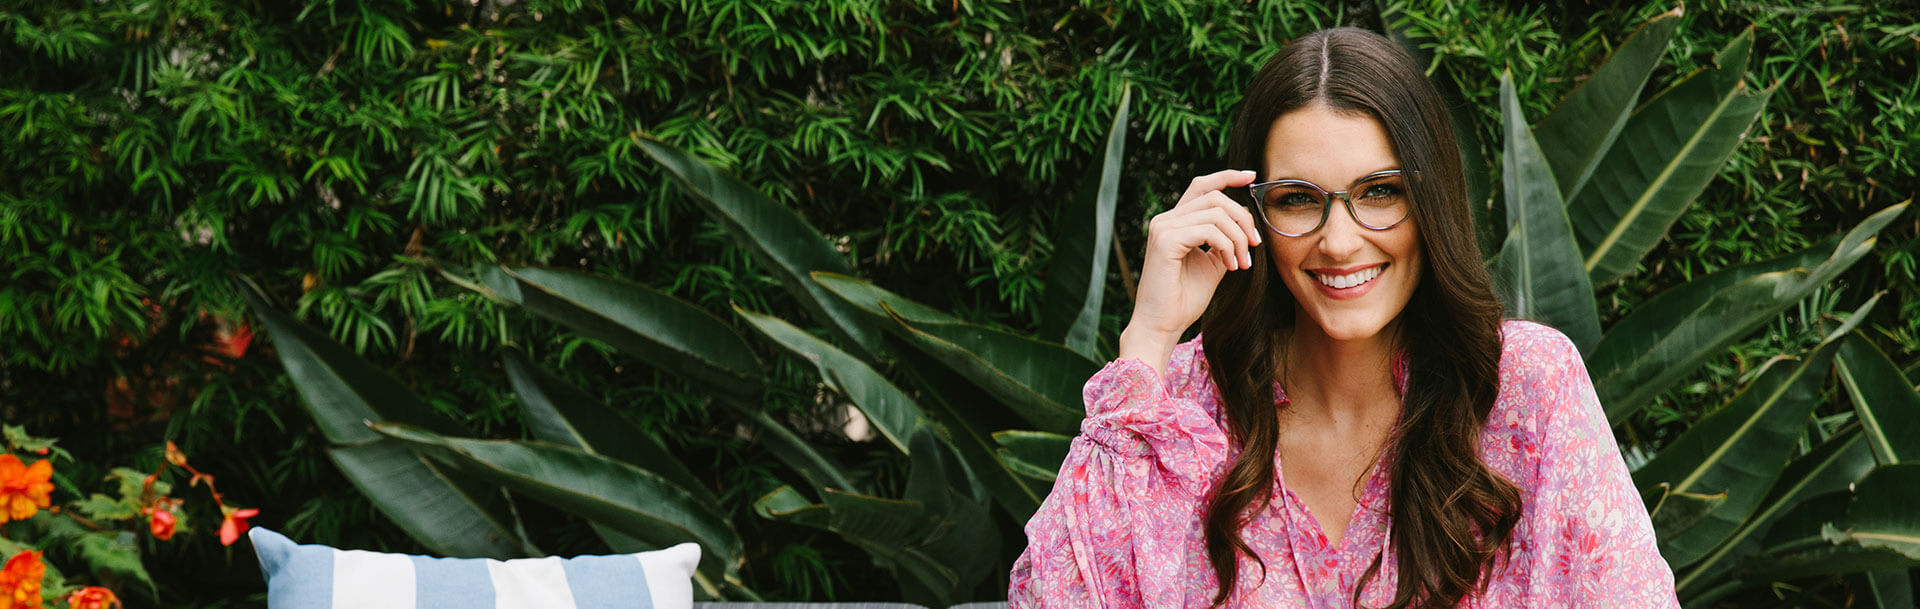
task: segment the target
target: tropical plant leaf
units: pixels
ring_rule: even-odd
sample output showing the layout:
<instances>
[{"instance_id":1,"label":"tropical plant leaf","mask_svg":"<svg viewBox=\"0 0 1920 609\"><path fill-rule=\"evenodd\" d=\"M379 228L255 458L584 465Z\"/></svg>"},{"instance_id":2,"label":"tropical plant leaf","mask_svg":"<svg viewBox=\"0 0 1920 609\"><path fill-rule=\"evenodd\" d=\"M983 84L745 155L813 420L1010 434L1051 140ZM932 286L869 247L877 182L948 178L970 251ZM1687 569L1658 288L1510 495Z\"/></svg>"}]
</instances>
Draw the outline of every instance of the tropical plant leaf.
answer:
<instances>
[{"instance_id":1,"label":"tropical plant leaf","mask_svg":"<svg viewBox=\"0 0 1920 609\"><path fill-rule=\"evenodd\" d=\"M1856 332L1844 341L1835 360L1835 370L1852 399L1856 416L1879 462L1884 464L1905 463L1920 460L1920 395L1886 354L1873 345L1864 335Z\"/></svg>"},{"instance_id":2,"label":"tropical plant leaf","mask_svg":"<svg viewBox=\"0 0 1920 609\"><path fill-rule=\"evenodd\" d=\"M757 403L764 392L763 367L749 345L724 321L701 308L645 286L613 278L572 271L523 267L513 268L488 266L478 268L479 285L465 284L492 298L513 304L595 339L600 340L657 368L678 374L731 399Z\"/></svg>"},{"instance_id":3,"label":"tropical plant leaf","mask_svg":"<svg viewBox=\"0 0 1920 609\"><path fill-rule=\"evenodd\" d=\"M522 406L527 426L534 438L544 442L567 446L627 463L654 473L684 489L712 507L721 503L687 467L656 439L628 421L598 399L532 363L519 348L509 347L503 350L503 359L508 378Z\"/></svg>"},{"instance_id":4,"label":"tropical plant leaf","mask_svg":"<svg viewBox=\"0 0 1920 609\"><path fill-rule=\"evenodd\" d=\"M849 354L778 318L751 312L736 306L733 310L765 336L814 366L827 385L851 399L881 435L903 453L910 454L909 440L924 424L924 414L913 399L862 360Z\"/></svg>"},{"instance_id":5,"label":"tropical plant leaf","mask_svg":"<svg viewBox=\"0 0 1920 609\"><path fill-rule=\"evenodd\" d=\"M998 452L999 457L1013 469L1027 476L1050 482L1055 480L1061 465L1067 456L1073 437L1061 434L1022 430L1008 430L993 433L993 437L1001 446Z\"/></svg>"},{"instance_id":6,"label":"tropical plant leaf","mask_svg":"<svg viewBox=\"0 0 1920 609\"><path fill-rule=\"evenodd\" d=\"M1813 496L1845 490L1874 467L1875 460L1864 438L1857 427L1830 438L1793 462L1784 470L1755 511L1717 547L1686 569L1676 569L1676 589L1680 597L1687 600L1716 586L1743 559L1761 550L1762 540L1775 521Z\"/></svg>"},{"instance_id":7,"label":"tropical plant leaf","mask_svg":"<svg viewBox=\"0 0 1920 609\"><path fill-rule=\"evenodd\" d=\"M649 471L572 447L533 441L480 440L448 437L404 424L380 423L373 429L454 469L612 528L659 547L694 541L702 546L701 568L711 574L730 573L741 566L742 543L724 514L697 498L692 493Z\"/></svg>"},{"instance_id":8,"label":"tropical plant leaf","mask_svg":"<svg viewBox=\"0 0 1920 609\"><path fill-rule=\"evenodd\" d=\"M856 353L866 359L881 352L881 332L857 310L830 295L809 277L814 272L851 274L853 270L846 258L813 227L792 210L777 203L741 180L695 157L648 135L636 137L637 144L672 176L707 215L716 221L766 269L770 270L791 294L838 335L857 346Z\"/></svg>"},{"instance_id":9,"label":"tropical plant leaf","mask_svg":"<svg viewBox=\"0 0 1920 609\"><path fill-rule=\"evenodd\" d=\"M1838 241L1826 241L1794 254L1722 270L1682 285L1653 298L1614 325L1585 360L1610 423L1617 424L1694 372L1700 364L1762 325L1818 287L1825 285L1872 250L1876 234L1906 210L1904 202L1871 215Z\"/></svg>"},{"instance_id":10,"label":"tropical plant leaf","mask_svg":"<svg viewBox=\"0 0 1920 609\"><path fill-rule=\"evenodd\" d=\"M1089 359L1099 359L1095 351L1102 300L1106 287L1106 269L1111 250L1114 218L1124 157L1131 88L1123 88L1120 106L1111 123L1098 163L1090 166L1070 204L1057 223L1052 261L1048 269L1041 319L1041 337L1058 341Z\"/></svg>"},{"instance_id":11,"label":"tropical plant leaf","mask_svg":"<svg viewBox=\"0 0 1920 609\"><path fill-rule=\"evenodd\" d=\"M1521 112L1510 73L1502 73L1501 94L1506 141L1503 163L1503 185L1506 199L1507 237L1492 267L1510 316L1537 321L1556 328L1568 336L1584 354L1591 351L1601 338L1599 319L1591 286L1584 274L1568 272L1579 265L1579 255L1557 184Z\"/></svg>"},{"instance_id":12,"label":"tropical plant leaf","mask_svg":"<svg viewBox=\"0 0 1920 609\"><path fill-rule=\"evenodd\" d=\"M1727 497L1726 493L1704 494L1671 492L1670 487L1666 482L1654 486L1660 500L1650 503L1649 513L1658 539L1663 539L1688 529L1725 504Z\"/></svg>"},{"instance_id":13,"label":"tropical plant leaf","mask_svg":"<svg viewBox=\"0 0 1920 609\"><path fill-rule=\"evenodd\" d=\"M1836 544L1852 542L1869 549L1891 550L1911 559L1920 560L1920 510L1914 509L1913 489L1920 488L1920 463L1900 463L1878 467L1855 485L1843 524L1828 523L1821 528L1822 537Z\"/></svg>"},{"instance_id":14,"label":"tropical plant leaf","mask_svg":"<svg viewBox=\"0 0 1920 609\"><path fill-rule=\"evenodd\" d=\"M1835 337L1824 342L1802 361L1774 361L1750 384L1726 405L1696 423L1633 475L1641 488L1668 482L1672 493L1726 494L1724 503L1687 528L1659 538L1660 551L1670 566L1685 567L1726 540L1727 536L1745 522L1784 469L1814 407L1819 403L1827 369L1840 341Z\"/></svg>"},{"instance_id":15,"label":"tropical plant leaf","mask_svg":"<svg viewBox=\"0 0 1920 609\"><path fill-rule=\"evenodd\" d=\"M1021 424L1021 420L1003 408L982 408L981 405L994 403L996 399L956 373L913 348L902 346L891 350L899 355L902 366L918 386L926 388L922 396L938 407L930 411L948 432L949 441L975 481L1014 522L1025 522L1036 512L1043 499L1050 493L1051 485L1022 475L996 455L998 446L991 438L991 431Z\"/></svg>"},{"instance_id":16,"label":"tropical plant leaf","mask_svg":"<svg viewBox=\"0 0 1920 609\"><path fill-rule=\"evenodd\" d=\"M1909 571L1905 569L1888 569L1862 573L1849 576L1850 587L1856 596L1856 605L1863 607L1877 609L1911 609L1915 606L1912 582Z\"/></svg>"},{"instance_id":17,"label":"tropical plant leaf","mask_svg":"<svg viewBox=\"0 0 1920 609\"><path fill-rule=\"evenodd\" d=\"M1738 56L1740 63L1701 69L1633 114L1618 140L1594 172L1595 179L1570 202L1567 210L1585 255L1583 264L1594 284L1609 282L1633 270L1644 255L1652 250L1670 226L1715 177L1764 108L1773 90L1753 93L1736 77L1731 88L1722 88L1723 73L1742 74L1745 70L1745 48L1752 44L1751 33L1734 41L1721 57Z\"/></svg>"},{"instance_id":18,"label":"tropical plant leaf","mask_svg":"<svg viewBox=\"0 0 1920 609\"><path fill-rule=\"evenodd\" d=\"M269 305L263 292L243 278L238 289L261 321L317 426L334 446L327 451L346 478L377 507L417 541L441 556L506 558L541 554L498 515L507 513L500 493L449 477L419 456L367 429L369 422L400 421L438 432L459 433L454 425L417 398L405 385L320 332L291 319Z\"/></svg>"},{"instance_id":19,"label":"tropical plant leaf","mask_svg":"<svg viewBox=\"0 0 1920 609\"><path fill-rule=\"evenodd\" d=\"M852 277L820 273L814 279L848 303L871 314L889 317L896 323L887 325L888 331L991 394L1029 424L1046 431L1069 432L1076 430L1085 413L1080 405L1080 386L1098 370L1100 365L1063 346L972 324L966 323Z\"/></svg>"},{"instance_id":20,"label":"tropical plant leaf","mask_svg":"<svg viewBox=\"0 0 1920 609\"><path fill-rule=\"evenodd\" d=\"M1680 10L1676 9L1657 16L1643 24L1607 58L1601 66L1540 121L1534 132L1564 198L1571 201L1580 192L1605 154L1616 142L1654 67L1659 63L1680 21Z\"/></svg>"}]
</instances>

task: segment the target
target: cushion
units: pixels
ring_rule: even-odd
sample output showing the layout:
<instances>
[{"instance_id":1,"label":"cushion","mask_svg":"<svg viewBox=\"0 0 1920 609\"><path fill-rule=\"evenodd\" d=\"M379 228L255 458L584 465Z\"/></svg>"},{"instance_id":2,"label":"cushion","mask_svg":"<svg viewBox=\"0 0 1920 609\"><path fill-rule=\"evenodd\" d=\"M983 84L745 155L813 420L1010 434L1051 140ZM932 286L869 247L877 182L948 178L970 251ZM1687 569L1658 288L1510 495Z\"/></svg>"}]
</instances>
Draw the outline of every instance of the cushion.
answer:
<instances>
[{"instance_id":1,"label":"cushion","mask_svg":"<svg viewBox=\"0 0 1920 609\"><path fill-rule=\"evenodd\" d=\"M452 609L456 608L555 609L692 609L692 575L700 558L700 547L689 542L661 550L631 554L536 558L508 560L447 558L338 549L321 545L300 545L273 531L255 526L248 532L268 583L268 609Z\"/></svg>"}]
</instances>

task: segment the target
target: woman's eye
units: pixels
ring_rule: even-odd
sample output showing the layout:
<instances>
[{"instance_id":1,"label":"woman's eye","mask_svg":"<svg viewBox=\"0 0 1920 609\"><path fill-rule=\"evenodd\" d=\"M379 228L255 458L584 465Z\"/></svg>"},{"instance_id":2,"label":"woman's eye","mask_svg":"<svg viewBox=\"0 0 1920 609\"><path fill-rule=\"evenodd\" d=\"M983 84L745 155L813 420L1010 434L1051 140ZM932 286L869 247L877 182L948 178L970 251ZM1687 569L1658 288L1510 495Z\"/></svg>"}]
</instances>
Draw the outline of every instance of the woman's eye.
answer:
<instances>
[{"instance_id":1,"label":"woman's eye","mask_svg":"<svg viewBox=\"0 0 1920 609\"><path fill-rule=\"evenodd\" d=\"M1285 208L1310 207L1318 207L1319 203L1315 198L1304 193L1296 193L1284 193L1278 197L1275 205Z\"/></svg>"},{"instance_id":2,"label":"woman's eye","mask_svg":"<svg viewBox=\"0 0 1920 609\"><path fill-rule=\"evenodd\" d=\"M1374 184L1366 187L1361 197L1369 199L1395 197L1401 194L1401 190L1397 185L1387 184Z\"/></svg>"}]
</instances>

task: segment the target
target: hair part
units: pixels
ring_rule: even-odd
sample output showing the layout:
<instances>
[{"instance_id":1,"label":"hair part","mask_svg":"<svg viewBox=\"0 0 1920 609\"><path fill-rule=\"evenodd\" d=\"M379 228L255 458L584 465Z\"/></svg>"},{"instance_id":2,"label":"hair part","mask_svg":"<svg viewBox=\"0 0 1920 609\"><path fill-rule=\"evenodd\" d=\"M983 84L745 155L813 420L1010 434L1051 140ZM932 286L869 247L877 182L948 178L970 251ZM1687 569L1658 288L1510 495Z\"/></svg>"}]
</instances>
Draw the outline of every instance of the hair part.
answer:
<instances>
[{"instance_id":1,"label":"hair part","mask_svg":"<svg viewBox=\"0 0 1920 609\"><path fill-rule=\"evenodd\" d=\"M1460 150L1442 99L1411 56L1382 36L1356 27L1316 31L1287 45L1266 62L1250 86L1231 133L1227 155L1229 168L1263 168L1270 128L1282 115L1315 104L1380 121L1402 168L1420 172L1409 183L1421 251L1427 265L1392 337L1406 351L1408 379L1399 421L1390 439L1390 534L1399 577L1389 608L1435 609L1454 607L1469 594L1483 591L1486 576L1504 554L1522 506L1518 488L1478 459L1477 441L1497 395L1502 309L1480 257L1470 215ZM1226 427L1240 451L1213 491L1204 522L1208 556L1219 584L1214 606L1224 603L1238 583L1237 556L1246 554L1265 571L1265 564L1239 534L1251 512L1268 508L1275 479L1274 462L1280 430L1272 383L1283 364L1287 338L1295 323L1295 301L1268 256L1255 256L1251 272L1226 274L1200 323L1213 381L1220 391ZM1384 549L1354 588L1355 602L1381 566Z\"/></svg>"}]
</instances>

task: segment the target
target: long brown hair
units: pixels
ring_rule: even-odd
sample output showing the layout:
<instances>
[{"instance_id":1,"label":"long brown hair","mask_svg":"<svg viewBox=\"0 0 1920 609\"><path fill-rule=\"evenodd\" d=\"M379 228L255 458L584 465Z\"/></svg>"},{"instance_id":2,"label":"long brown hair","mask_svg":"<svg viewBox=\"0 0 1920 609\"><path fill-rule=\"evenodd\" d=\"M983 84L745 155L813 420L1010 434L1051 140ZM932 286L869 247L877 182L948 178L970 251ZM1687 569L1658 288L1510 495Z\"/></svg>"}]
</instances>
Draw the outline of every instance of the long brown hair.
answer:
<instances>
[{"instance_id":1,"label":"long brown hair","mask_svg":"<svg viewBox=\"0 0 1920 609\"><path fill-rule=\"evenodd\" d=\"M1475 241L1458 144L1440 95L1408 54L1380 35L1353 27L1316 31L1284 47L1265 64L1252 82L1229 138L1228 167L1250 169L1264 166L1269 129L1280 116L1313 103L1375 119L1384 127L1401 167L1420 172L1409 184L1414 202L1412 214L1426 266L1392 337L1406 352L1407 387L1398 424L1390 441L1390 533L1399 573L1391 608L1437 609L1456 606L1466 595L1483 590L1484 578L1503 554L1522 506L1518 488L1478 459L1476 441L1497 395L1502 307L1492 290ZM1214 490L1205 522L1208 555L1220 587L1213 604L1222 604L1238 582L1236 555L1244 553L1266 568L1239 534L1249 512L1267 508L1275 475L1273 461L1280 432L1272 387L1294 319L1295 301L1266 255L1255 255L1251 272L1226 274L1200 323L1213 381L1220 390L1226 426L1241 450ZM1355 600L1382 564L1378 556L1355 588Z\"/></svg>"}]
</instances>

